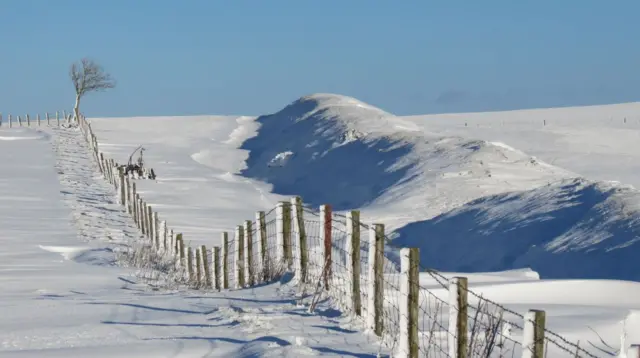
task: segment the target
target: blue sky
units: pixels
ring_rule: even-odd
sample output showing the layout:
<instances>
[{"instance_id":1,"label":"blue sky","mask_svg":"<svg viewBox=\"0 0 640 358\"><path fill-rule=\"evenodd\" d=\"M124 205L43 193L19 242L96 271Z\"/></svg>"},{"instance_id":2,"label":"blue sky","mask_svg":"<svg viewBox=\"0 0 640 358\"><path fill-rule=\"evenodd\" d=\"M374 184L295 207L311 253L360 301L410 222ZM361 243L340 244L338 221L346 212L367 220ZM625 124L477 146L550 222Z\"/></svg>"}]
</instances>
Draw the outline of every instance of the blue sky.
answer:
<instances>
[{"instance_id":1,"label":"blue sky","mask_svg":"<svg viewBox=\"0 0 640 358\"><path fill-rule=\"evenodd\" d=\"M260 114L274 112L304 94L328 92L350 95L397 114L495 110L640 101L640 0L448 1L324 0L320 1L198 0L0 0L0 113L27 114L73 107L73 91L68 75L68 65L86 55L98 61L119 81L117 89L87 96L82 109L89 116L187 115L194 114Z\"/></svg>"}]
</instances>

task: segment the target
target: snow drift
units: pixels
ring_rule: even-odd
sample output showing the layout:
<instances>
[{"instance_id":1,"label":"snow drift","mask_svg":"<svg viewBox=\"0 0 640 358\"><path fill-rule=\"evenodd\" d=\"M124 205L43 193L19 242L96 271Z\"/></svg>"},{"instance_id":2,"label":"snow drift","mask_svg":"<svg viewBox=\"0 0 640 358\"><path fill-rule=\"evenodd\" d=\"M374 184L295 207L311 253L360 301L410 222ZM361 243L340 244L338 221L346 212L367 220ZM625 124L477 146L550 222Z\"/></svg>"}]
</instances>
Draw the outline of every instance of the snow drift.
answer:
<instances>
[{"instance_id":1,"label":"snow drift","mask_svg":"<svg viewBox=\"0 0 640 358\"><path fill-rule=\"evenodd\" d=\"M638 210L639 196L635 189L586 180L571 172L552 166L507 145L470 138L438 136L421 130L413 123L350 97L327 94L317 94L300 98L277 113L256 118L260 125L255 136L246 140L241 147L249 152L242 175L270 183L277 194L302 196L305 202L314 206L329 203L337 210L362 209L364 218L386 223L395 245L420 247L423 265L441 270L469 272L531 268L546 278L607 278L640 280L640 274L631 268L640 235Z\"/></svg>"},{"instance_id":2,"label":"snow drift","mask_svg":"<svg viewBox=\"0 0 640 358\"><path fill-rule=\"evenodd\" d=\"M274 192L286 195L302 195L307 203L315 205L330 203L338 210L361 207L369 203L404 177L414 162L398 163L397 159L410 155L412 145L393 133L408 127L417 130L415 126L383 111L351 98L332 95L315 95L301 98L277 113L259 117L256 121L261 124L256 136L245 141L241 147L249 151L246 168L241 173L245 176L262 180L272 184Z\"/></svg>"},{"instance_id":3,"label":"snow drift","mask_svg":"<svg viewBox=\"0 0 640 358\"><path fill-rule=\"evenodd\" d=\"M635 258L640 250L640 216L638 210L640 196L636 190L611 184L593 182L582 179L562 181L538 188L522 192L513 192L483 197L434 218L409 224L397 231L398 237L395 241L397 245L424 248L421 252L422 260L441 270L472 271L494 271L522 267L531 267L543 277L564 278L608 278L640 280Z\"/></svg>"}]
</instances>

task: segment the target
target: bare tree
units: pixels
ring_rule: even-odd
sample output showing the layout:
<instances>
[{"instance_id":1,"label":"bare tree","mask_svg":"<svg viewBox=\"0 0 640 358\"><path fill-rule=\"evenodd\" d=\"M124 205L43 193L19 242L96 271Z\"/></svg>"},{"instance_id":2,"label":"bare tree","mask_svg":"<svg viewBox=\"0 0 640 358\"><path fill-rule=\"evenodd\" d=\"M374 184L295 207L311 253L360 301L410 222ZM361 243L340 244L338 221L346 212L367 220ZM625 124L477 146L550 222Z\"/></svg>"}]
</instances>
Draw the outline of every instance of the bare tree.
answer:
<instances>
[{"instance_id":1,"label":"bare tree","mask_svg":"<svg viewBox=\"0 0 640 358\"><path fill-rule=\"evenodd\" d=\"M104 72L103 67L92 60L84 57L79 63L72 63L69 74L75 88L76 95L76 99L74 108L74 112L76 119L80 116L79 108L81 98L87 93L107 90L115 87L116 83L109 74Z\"/></svg>"}]
</instances>

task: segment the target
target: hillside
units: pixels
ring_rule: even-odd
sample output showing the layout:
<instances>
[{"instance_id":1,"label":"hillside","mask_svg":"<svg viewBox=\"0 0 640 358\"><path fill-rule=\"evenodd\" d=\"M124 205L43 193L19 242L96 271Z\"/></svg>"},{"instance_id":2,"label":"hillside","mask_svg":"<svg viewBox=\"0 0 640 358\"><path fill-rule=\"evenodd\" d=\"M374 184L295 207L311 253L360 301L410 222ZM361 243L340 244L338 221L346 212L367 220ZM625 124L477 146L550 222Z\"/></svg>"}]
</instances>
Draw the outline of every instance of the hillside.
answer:
<instances>
[{"instance_id":1,"label":"hillside","mask_svg":"<svg viewBox=\"0 0 640 358\"><path fill-rule=\"evenodd\" d=\"M244 176L271 184L274 193L285 195L300 195L313 206L331 202L336 210L362 209L364 217L386 223L395 245L420 247L423 264L437 269L455 271L489 271L530 267L546 278L606 278L640 280L640 274L631 269L633 260L639 248L636 238L640 237L638 192L631 187L589 180L567 170L553 166L501 142L487 141L471 137L444 135L430 132L428 121L420 123L414 118L401 118L349 97L326 94L318 94L300 98L277 113L258 117L255 121L260 125L255 136L246 140L240 147L248 152L246 167L239 172Z\"/></svg>"}]
</instances>

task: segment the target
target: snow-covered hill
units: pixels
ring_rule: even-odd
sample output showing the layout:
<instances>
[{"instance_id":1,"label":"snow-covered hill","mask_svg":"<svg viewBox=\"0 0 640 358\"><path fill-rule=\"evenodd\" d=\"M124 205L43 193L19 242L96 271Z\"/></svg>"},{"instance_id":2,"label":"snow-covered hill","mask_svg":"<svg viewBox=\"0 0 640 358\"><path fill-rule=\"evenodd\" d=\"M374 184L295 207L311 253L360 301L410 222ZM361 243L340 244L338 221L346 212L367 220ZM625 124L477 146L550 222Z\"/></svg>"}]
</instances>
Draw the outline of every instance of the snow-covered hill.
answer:
<instances>
[{"instance_id":1,"label":"snow-covered hill","mask_svg":"<svg viewBox=\"0 0 640 358\"><path fill-rule=\"evenodd\" d=\"M394 245L421 248L423 262L431 268L454 271L488 271L530 267L546 278L608 278L640 280L640 273L633 269L633 258L640 249L640 212L640 197L634 188L610 183L591 181L566 170L553 166L501 142L491 142L470 137L446 136L429 132L428 121L422 130L411 120L400 118L352 98L336 95L320 94L301 98L275 114L258 117L257 135L245 141L241 147L249 152L242 175L272 184L274 193L286 195L301 195L306 202L315 206L329 202L338 210L361 208L367 217L385 223L393 231Z\"/></svg>"}]
</instances>

